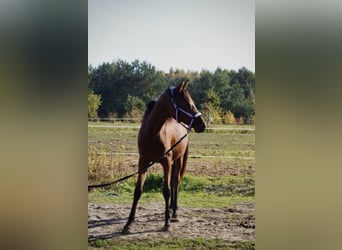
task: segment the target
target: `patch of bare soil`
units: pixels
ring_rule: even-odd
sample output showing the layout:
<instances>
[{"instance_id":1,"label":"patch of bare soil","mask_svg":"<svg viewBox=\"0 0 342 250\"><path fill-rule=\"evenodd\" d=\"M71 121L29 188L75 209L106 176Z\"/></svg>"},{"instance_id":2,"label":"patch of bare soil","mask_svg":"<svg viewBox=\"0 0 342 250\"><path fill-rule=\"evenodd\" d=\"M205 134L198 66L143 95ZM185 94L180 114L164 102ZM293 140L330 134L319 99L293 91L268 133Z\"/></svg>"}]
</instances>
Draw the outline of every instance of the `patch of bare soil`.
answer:
<instances>
[{"instance_id":1,"label":"patch of bare soil","mask_svg":"<svg viewBox=\"0 0 342 250\"><path fill-rule=\"evenodd\" d=\"M254 175L255 173L255 164L253 163L245 165L237 163L232 163L228 164L224 163L219 163L211 164L213 163L203 161L202 163L198 164L188 164L186 171L189 175L198 176L209 176L213 177L231 175L229 176L250 175Z\"/></svg>"},{"instance_id":2,"label":"patch of bare soil","mask_svg":"<svg viewBox=\"0 0 342 250\"><path fill-rule=\"evenodd\" d=\"M130 234L126 235L120 233L127 220L130 210L130 205L105 204L101 205L90 203L88 205L88 241L100 239L114 239L131 240L173 238L187 239L200 237L203 238L217 238L225 240L229 242L240 241L254 240L255 228L255 209L253 204L240 204L233 207L220 209L216 208L210 208L206 209L200 208L179 208L178 213L179 222L171 222L170 232L163 232L164 218L164 208L163 203L155 203L138 206L135 220L132 224L130 230Z\"/></svg>"}]
</instances>

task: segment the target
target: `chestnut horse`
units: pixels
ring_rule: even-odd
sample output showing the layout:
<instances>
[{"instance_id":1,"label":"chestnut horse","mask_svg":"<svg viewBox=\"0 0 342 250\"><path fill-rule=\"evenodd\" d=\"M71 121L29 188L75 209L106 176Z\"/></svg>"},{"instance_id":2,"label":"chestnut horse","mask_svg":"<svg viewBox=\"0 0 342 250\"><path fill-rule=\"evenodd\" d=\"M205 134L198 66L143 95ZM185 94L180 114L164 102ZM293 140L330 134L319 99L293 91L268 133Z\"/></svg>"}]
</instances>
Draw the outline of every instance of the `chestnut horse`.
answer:
<instances>
[{"instance_id":1,"label":"chestnut horse","mask_svg":"<svg viewBox=\"0 0 342 250\"><path fill-rule=\"evenodd\" d=\"M173 210L172 217L172 221L177 221L177 199L178 187L186 169L188 153L188 136L184 137L192 127L197 132L203 132L206 126L201 114L197 109L187 89L188 83L182 82L176 88L171 87L164 92L156 101L150 103L144 116L138 137L139 159L138 165L139 172L134 193L134 198L130 214L127 222L121 233L129 233L129 228L135 217L136 208L141 195L146 176L146 167L150 162L157 161L163 166L164 173L163 194L165 201L165 221L164 230L168 231L170 224L170 215L169 206ZM177 142L178 144L162 158L160 157ZM183 136L183 141L179 141Z\"/></svg>"}]
</instances>

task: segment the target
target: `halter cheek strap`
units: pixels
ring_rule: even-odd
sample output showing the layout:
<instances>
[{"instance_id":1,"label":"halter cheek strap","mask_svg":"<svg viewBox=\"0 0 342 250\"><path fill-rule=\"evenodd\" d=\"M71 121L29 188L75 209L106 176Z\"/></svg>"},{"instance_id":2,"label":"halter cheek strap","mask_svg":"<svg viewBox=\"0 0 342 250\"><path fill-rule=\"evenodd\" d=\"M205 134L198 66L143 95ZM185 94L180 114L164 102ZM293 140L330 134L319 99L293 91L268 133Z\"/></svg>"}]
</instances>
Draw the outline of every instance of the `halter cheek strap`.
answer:
<instances>
[{"instance_id":1,"label":"halter cheek strap","mask_svg":"<svg viewBox=\"0 0 342 250\"><path fill-rule=\"evenodd\" d=\"M174 99L174 89L175 88L171 87L169 89L170 98L176 113L176 118L177 122L179 122L178 115L179 111L181 112L190 118L191 118L191 121L188 128L186 129L191 130L193 124L195 120L196 119L200 117L201 117L202 114L199 112L192 114L186 111L177 105Z\"/></svg>"}]
</instances>

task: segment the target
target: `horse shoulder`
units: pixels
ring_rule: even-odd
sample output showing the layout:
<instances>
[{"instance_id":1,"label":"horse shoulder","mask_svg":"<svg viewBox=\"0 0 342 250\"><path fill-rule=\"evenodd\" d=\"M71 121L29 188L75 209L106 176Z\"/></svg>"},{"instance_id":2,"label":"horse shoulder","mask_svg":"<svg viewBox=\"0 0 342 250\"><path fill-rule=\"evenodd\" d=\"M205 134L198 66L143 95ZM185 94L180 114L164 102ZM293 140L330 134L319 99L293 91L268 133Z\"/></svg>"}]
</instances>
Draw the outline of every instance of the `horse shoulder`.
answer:
<instances>
[{"instance_id":1,"label":"horse shoulder","mask_svg":"<svg viewBox=\"0 0 342 250\"><path fill-rule=\"evenodd\" d=\"M166 147L170 147L175 143L182 137L187 133L187 130L179 123L174 119L170 118L165 121L160 131L160 135L161 141L163 141ZM187 143L188 139L187 137L183 139L182 143Z\"/></svg>"}]
</instances>

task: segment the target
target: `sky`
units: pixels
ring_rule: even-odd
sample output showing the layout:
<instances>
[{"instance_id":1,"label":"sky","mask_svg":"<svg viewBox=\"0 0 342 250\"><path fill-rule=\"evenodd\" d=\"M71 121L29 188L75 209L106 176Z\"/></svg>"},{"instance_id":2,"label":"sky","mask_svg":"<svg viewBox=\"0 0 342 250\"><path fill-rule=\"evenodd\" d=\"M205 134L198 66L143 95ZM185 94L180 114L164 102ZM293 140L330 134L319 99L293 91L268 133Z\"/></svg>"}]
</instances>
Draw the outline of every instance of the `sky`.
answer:
<instances>
[{"instance_id":1,"label":"sky","mask_svg":"<svg viewBox=\"0 0 342 250\"><path fill-rule=\"evenodd\" d=\"M230 70L237 70L243 67L255 72L255 0L249 0L128 0L88 0L88 63L95 67L104 62L111 62L121 59L131 63L136 59L150 63L160 70L168 72L170 68L194 71L208 70L213 71L218 67Z\"/></svg>"}]
</instances>

